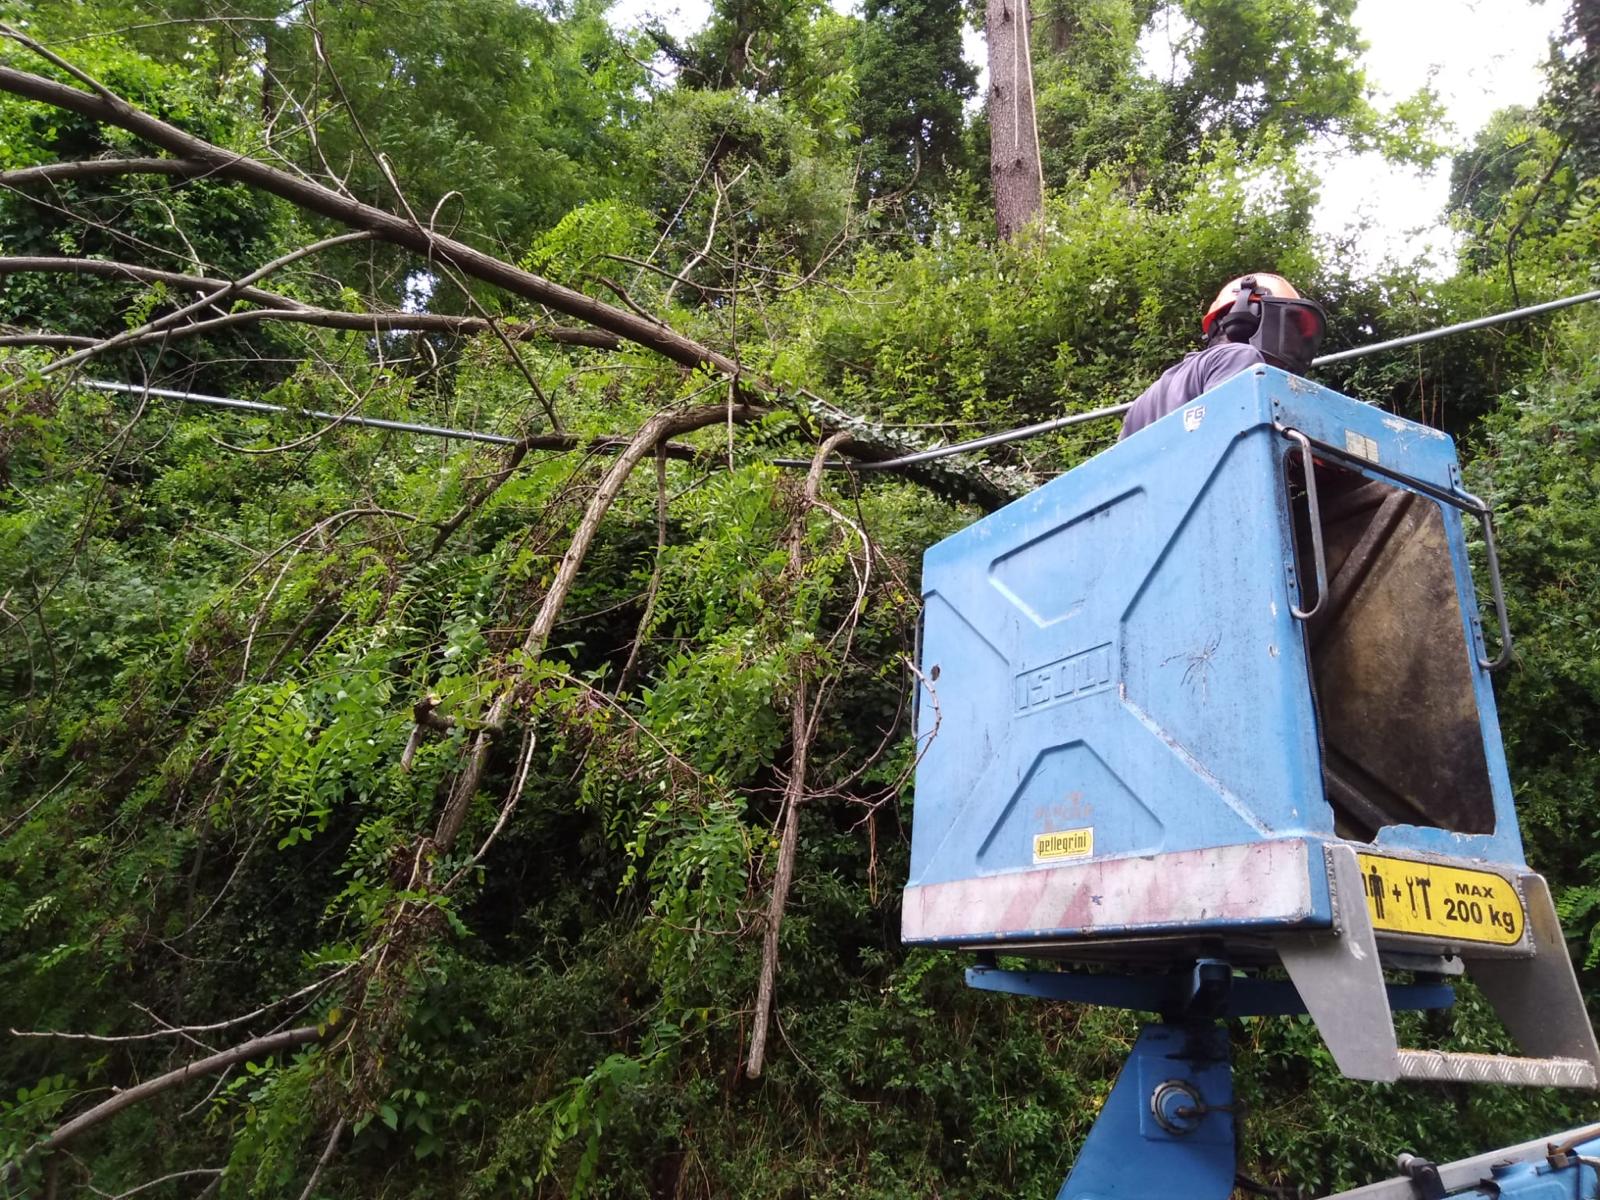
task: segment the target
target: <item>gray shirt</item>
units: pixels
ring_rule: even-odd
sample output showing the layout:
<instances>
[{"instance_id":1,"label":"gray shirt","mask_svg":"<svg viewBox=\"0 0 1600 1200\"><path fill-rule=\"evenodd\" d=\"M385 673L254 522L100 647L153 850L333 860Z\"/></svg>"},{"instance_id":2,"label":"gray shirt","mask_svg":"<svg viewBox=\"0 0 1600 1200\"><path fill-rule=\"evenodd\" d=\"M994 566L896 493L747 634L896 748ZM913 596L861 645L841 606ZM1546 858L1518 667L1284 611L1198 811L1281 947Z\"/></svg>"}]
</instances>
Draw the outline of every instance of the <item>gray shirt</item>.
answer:
<instances>
[{"instance_id":1,"label":"gray shirt","mask_svg":"<svg viewBox=\"0 0 1600 1200\"><path fill-rule=\"evenodd\" d=\"M1153 422L1181 408L1206 391L1248 368L1267 361L1257 349L1245 343L1224 342L1189 354L1170 368L1137 398L1125 416L1119 440L1124 439Z\"/></svg>"}]
</instances>

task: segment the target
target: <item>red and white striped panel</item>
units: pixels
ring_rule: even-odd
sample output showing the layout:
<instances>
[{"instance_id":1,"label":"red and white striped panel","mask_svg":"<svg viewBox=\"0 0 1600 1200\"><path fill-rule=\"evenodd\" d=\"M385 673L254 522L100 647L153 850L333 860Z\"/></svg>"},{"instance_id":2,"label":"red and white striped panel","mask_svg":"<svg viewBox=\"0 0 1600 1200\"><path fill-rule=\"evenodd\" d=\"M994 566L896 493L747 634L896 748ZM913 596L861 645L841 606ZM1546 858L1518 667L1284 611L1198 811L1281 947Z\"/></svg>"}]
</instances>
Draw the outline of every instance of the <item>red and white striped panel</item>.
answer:
<instances>
[{"instance_id":1,"label":"red and white striped panel","mask_svg":"<svg viewBox=\"0 0 1600 1200\"><path fill-rule=\"evenodd\" d=\"M1168 932L1241 923L1272 928L1300 925L1313 916L1312 889L1306 842L1282 840L1048 867L906 888L904 893L902 939L910 943L930 940L1086 936L1143 930Z\"/></svg>"}]
</instances>

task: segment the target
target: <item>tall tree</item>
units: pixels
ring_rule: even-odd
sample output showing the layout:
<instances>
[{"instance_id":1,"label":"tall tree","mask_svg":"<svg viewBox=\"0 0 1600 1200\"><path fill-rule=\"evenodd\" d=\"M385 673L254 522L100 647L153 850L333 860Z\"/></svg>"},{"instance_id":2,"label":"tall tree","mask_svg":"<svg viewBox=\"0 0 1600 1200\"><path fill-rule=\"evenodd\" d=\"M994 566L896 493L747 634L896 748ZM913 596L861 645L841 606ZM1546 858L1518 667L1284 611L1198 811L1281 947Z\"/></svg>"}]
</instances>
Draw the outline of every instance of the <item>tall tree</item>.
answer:
<instances>
[{"instance_id":1,"label":"tall tree","mask_svg":"<svg viewBox=\"0 0 1600 1200\"><path fill-rule=\"evenodd\" d=\"M998 236L1009 241L1041 211L1043 202L1043 176L1035 108L1028 0L987 0L986 15L990 85L988 103L991 178Z\"/></svg>"},{"instance_id":2,"label":"tall tree","mask_svg":"<svg viewBox=\"0 0 1600 1200\"><path fill-rule=\"evenodd\" d=\"M976 71L962 56L962 6L959 0L866 0L857 56L857 89L856 114L862 141L862 188L869 196L882 197L915 189L923 197L941 192L951 174L965 165L963 104L975 91Z\"/></svg>"}]
</instances>

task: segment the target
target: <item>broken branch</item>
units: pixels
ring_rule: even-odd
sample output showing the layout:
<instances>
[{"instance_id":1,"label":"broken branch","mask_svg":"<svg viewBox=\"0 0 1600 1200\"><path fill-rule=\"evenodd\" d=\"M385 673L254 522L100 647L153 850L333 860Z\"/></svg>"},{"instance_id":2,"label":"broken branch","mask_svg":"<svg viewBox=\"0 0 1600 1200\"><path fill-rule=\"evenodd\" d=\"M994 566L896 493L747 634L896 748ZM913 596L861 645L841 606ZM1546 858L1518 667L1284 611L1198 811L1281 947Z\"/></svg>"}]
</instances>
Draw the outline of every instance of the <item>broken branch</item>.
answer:
<instances>
[{"instance_id":1,"label":"broken branch","mask_svg":"<svg viewBox=\"0 0 1600 1200\"><path fill-rule=\"evenodd\" d=\"M43 183L112 177L134 174L168 175L187 179L204 175L208 169L202 164L175 158L137 157L133 158L108 158L57 162L0 172L0 186L20 187Z\"/></svg>"},{"instance_id":2,"label":"broken branch","mask_svg":"<svg viewBox=\"0 0 1600 1200\"><path fill-rule=\"evenodd\" d=\"M32 1152L48 1152L59 1148L120 1111L195 1078L211 1074L243 1061L273 1054L318 1040L324 1035L319 1026L308 1026L267 1035L195 1061L118 1093L62 1125L32 1148Z\"/></svg>"},{"instance_id":3,"label":"broken branch","mask_svg":"<svg viewBox=\"0 0 1600 1200\"><path fill-rule=\"evenodd\" d=\"M799 810L805 799L807 761L812 725L808 712L807 679L803 665L796 669L791 717L791 758L781 813L782 824L778 861L774 875L764 933L762 960L746 1072L750 1078L759 1078L764 1068L764 1055L774 996L779 952L779 933L793 877L798 844ZM815 453L789 539L789 565L791 574L797 578L803 568L803 552L807 512L815 506L826 459L848 435L840 432L823 441Z\"/></svg>"},{"instance_id":4,"label":"broken branch","mask_svg":"<svg viewBox=\"0 0 1600 1200\"><path fill-rule=\"evenodd\" d=\"M644 423L606 472L577 527L521 649L531 659L541 655L603 518L633 471L644 456L668 438L730 419L745 422L759 418L765 410L742 404L731 410L720 404L658 413ZM485 713L484 720L471 745L465 765L447 799L433 839L440 850L448 852L459 833L486 766L491 740L509 715L514 688L503 688Z\"/></svg>"}]
</instances>

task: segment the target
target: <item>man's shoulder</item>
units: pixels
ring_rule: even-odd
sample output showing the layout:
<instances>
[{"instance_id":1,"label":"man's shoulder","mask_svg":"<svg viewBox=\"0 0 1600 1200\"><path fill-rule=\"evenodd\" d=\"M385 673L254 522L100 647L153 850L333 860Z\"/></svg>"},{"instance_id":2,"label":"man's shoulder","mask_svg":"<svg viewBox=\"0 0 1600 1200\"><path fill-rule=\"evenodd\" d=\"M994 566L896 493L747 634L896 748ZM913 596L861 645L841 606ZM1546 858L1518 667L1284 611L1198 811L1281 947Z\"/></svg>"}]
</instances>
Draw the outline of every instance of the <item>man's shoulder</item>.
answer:
<instances>
[{"instance_id":1,"label":"man's shoulder","mask_svg":"<svg viewBox=\"0 0 1600 1200\"><path fill-rule=\"evenodd\" d=\"M1265 358L1257 348L1247 343L1235 342L1222 342L1186 356L1184 361L1199 360L1196 364L1215 369L1224 369L1230 366L1239 369L1266 362Z\"/></svg>"},{"instance_id":2,"label":"man's shoulder","mask_svg":"<svg viewBox=\"0 0 1600 1200\"><path fill-rule=\"evenodd\" d=\"M1251 366L1266 361L1257 349L1245 343L1221 343L1191 352L1167 369L1134 403L1124 423L1122 437L1126 437L1156 420L1177 410L1218 384Z\"/></svg>"}]
</instances>

